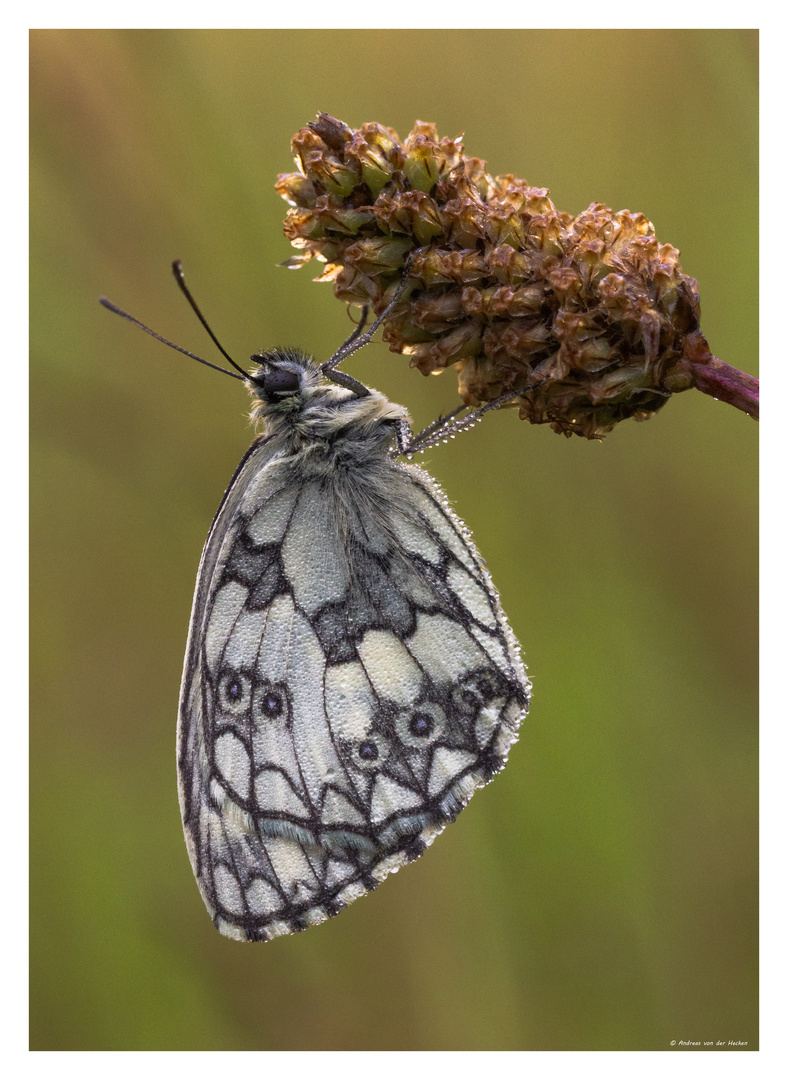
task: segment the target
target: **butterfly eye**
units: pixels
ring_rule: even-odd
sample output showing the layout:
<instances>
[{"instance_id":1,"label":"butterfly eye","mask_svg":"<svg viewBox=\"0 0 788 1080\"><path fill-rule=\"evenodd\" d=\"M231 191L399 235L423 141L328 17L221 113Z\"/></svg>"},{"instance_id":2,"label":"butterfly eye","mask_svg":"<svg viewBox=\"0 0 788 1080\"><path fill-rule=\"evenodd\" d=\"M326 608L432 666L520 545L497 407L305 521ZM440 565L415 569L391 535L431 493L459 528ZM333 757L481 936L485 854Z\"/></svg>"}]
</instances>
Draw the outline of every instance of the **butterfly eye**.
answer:
<instances>
[{"instance_id":1,"label":"butterfly eye","mask_svg":"<svg viewBox=\"0 0 788 1080\"><path fill-rule=\"evenodd\" d=\"M268 395L279 393L295 393L300 388L300 373L283 368L274 368L265 373L262 382L264 392Z\"/></svg>"}]
</instances>

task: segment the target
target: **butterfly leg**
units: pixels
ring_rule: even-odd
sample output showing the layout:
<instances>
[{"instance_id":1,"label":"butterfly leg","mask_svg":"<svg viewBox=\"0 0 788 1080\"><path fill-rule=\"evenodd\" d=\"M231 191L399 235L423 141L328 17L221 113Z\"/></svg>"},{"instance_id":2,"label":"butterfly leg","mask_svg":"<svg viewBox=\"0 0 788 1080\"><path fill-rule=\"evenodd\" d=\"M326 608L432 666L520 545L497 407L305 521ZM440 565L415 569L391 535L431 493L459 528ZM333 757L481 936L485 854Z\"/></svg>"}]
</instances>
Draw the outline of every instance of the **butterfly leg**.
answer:
<instances>
[{"instance_id":1,"label":"butterfly leg","mask_svg":"<svg viewBox=\"0 0 788 1080\"><path fill-rule=\"evenodd\" d=\"M346 348L356 341L361 334L368 321L369 305L366 304L362 306L361 315L358 323L351 334L346 340L340 348L340 351Z\"/></svg>"},{"instance_id":2,"label":"butterfly leg","mask_svg":"<svg viewBox=\"0 0 788 1080\"><path fill-rule=\"evenodd\" d=\"M417 436L413 437L414 441L425 439L438 431L454 420L462 412L468 407L462 404L454 410L444 416L440 415L432 422L419 432Z\"/></svg>"},{"instance_id":3,"label":"butterfly leg","mask_svg":"<svg viewBox=\"0 0 788 1080\"><path fill-rule=\"evenodd\" d=\"M522 390L514 390L503 394L457 420L457 416L466 406L460 406L445 417L440 417L410 440L404 452L410 454L421 452L451 437L476 425L487 412L497 409L520 395Z\"/></svg>"},{"instance_id":4,"label":"butterfly leg","mask_svg":"<svg viewBox=\"0 0 788 1080\"><path fill-rule=\"evenodd\" d=\"M395 426L395 433L397 448L392 453L394 457L410 454L418 451L418 447L413 444L427 437L454 419L467 406L461 405L452 412L445 416L440 416L415 436L406 421L399 421Z\"/></svg>"},{"instance_id":5,"label":"butterfly leg","mask_svg":"<svg viewBox=\"0 0 788 1080\"><path fill-rule=\"evenodd\" d=\"M390 302L382 312L365 332L361 333L361 325L357 328L347 341L336 351L332 357L321 366L322 374L330 380L355 391L360 396L365 396L369 391L356 380L352 380L350 376L344 375L344 379L336 377L344 374L335 370L348 357L370 342L378 329L390 313L399 300L407 285L409 272L413 259L411 254L403 265L401 280Z\"/></svg>"},{"instance_id":6,"label":"butterfly leg","mask_svg":"<svg viewBox=\"0 0 788 1080\"><path fill-rule=\"evenodd\" d=\"M396 451L391 451L391 455L395 457L410 454L410 446L413 436L409 425L405 419L395 421L394 425L396 444Z\"/></svg>"}]
</instances>

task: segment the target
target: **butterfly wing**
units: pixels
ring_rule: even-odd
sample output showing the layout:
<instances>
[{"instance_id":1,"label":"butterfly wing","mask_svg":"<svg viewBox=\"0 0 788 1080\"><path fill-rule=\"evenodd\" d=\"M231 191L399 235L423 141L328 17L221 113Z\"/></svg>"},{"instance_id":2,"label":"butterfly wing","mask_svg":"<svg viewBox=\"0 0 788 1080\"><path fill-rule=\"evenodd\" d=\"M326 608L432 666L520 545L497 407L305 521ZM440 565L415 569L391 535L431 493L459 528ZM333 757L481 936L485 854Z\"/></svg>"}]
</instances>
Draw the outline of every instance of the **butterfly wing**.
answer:
<instances>
[{"instance_id":1,"label":"butterfly wing","mask_svg":"<svg viewBox=\"0 0 788 1080\"><path fill-rule=\"evenodd\" d=\"M530 685L488 572L465 529L428 473L387 459L324 473L277 451L276 442L256 444L241 465L212 526L199 571L183 678L179 722L179 787L184 828L193 868L206 905L221 933L240 940L266 940L322 921L377 885L387 874L417 856L504 763L528 704Z\"/></svg>"}]
</instances>

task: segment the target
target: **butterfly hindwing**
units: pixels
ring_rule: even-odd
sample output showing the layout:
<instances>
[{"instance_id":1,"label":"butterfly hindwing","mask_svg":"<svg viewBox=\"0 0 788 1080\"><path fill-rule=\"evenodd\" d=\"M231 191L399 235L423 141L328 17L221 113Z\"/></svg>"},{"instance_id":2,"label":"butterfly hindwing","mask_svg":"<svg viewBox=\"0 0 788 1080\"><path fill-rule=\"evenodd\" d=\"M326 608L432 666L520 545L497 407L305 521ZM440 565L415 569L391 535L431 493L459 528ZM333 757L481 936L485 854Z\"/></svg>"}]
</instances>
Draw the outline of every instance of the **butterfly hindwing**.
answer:
<instances>
[{"instance_id":1,"label":"butterfly hindwing","mask_svg":"<svg viewBox=\"0 0 788 1080\"><path fill-rule=\"evenodd\" d=\"M265 940L321 921L371 889L390 872L418 855L504 762L528 703L529 683L489 574L461 523L427 473L386 456L353 457L347 468L327 468L307 452L283 455L275 439L255 445L239 468L209 535L199 573L184 674L179 725L179 767L182 815L193 867L206 905L222 933L241 940Z\"/></svg>"}]
</instances>

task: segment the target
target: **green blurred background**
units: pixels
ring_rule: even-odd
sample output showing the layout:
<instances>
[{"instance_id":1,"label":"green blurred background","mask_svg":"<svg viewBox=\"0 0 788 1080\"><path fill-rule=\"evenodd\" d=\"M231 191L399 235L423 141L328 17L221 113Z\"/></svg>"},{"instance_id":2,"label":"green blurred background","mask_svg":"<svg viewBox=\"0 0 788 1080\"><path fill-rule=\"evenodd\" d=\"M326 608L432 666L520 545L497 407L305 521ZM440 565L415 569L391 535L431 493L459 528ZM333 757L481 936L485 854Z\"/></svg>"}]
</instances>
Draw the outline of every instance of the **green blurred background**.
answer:
<instances>
[{"instance_id":1,"label":"green blurred background","mask_svg":"<svg viewBox=\"0 0 788 1080\"><path fill-rule=\"evenodd\" d=\"M180 256L192 289L226 348L239 360L271 344L298 344L325 359L351 327L329 286L275 266L292 253L280 230L285 206L271 188L278 172L291 171L290 136L323 109L355 126L374 119L406 135L415 119L436 121L441 136L464 132L467 151L550 191L558 208L576 213L594 201L645 213L700 283L704 330L716 355L757 375L757 33L753 31L48 31L32 33L32 409L31 1046L59 1050L668 1050L671 1039L756 1039L756 426L748 417L691 390L646 424L624 423L601 445L561 437L502 413L426 458L487 558L534 679L534 706L506 770L418 861L328 924L294 937L247 946L220 938L203 909L182 841L175 786L175 714L192 592L201 546L219 498L250 438L243 389L159 345L97 305L102 293L183 346L214 360L215 352L172 281L168 263ZM378 343L351 361L350 371L408 407L420 426L454 402L454 377L424 379Z\"/></svg>"}]
</instances>

